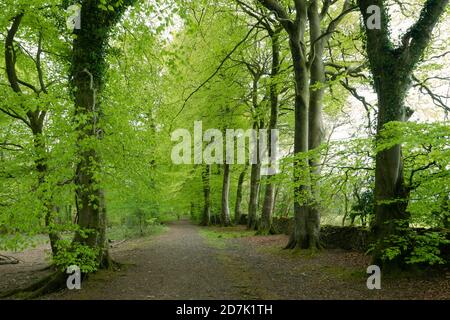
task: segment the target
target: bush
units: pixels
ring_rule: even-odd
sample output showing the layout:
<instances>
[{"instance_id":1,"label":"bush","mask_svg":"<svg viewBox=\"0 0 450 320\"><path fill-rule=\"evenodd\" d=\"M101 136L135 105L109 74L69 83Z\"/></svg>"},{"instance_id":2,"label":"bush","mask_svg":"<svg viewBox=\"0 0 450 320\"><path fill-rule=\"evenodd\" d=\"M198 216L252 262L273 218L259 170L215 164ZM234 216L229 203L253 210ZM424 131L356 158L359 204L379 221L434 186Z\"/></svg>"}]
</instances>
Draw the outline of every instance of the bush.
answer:
<instances>
[{"instance_id":1,"label":"bush","mask_svg":"<svg viewBox=\"0 0 450 320\"><path fill-rule=\"evenodd\" d=\"M88 246L77 243L75 243L70 240L59 240L57 243L57 254L53 258L54 263L61 271L65 271L69 266L73 265L78 266L83 273L89 273L97 271L97 258L99 253L99 249L95 249Z\"/></svg>"},{"instance_id":2,"label":"bush","mask_svg":"<svg viewBox=\"0 0 450 320\"><path fill-rule=\"evenodd\" d=\"M382 260L387 262L396 259L401 258L406 265L430 265L445 264L450 262L443 252L447 249L450 243L449 234L441 231L434 231L423 229L406 229L403 235L393 235L386 239L377 242L370 246L369 251L380 250Z\"/></svg>"}]
</instances>

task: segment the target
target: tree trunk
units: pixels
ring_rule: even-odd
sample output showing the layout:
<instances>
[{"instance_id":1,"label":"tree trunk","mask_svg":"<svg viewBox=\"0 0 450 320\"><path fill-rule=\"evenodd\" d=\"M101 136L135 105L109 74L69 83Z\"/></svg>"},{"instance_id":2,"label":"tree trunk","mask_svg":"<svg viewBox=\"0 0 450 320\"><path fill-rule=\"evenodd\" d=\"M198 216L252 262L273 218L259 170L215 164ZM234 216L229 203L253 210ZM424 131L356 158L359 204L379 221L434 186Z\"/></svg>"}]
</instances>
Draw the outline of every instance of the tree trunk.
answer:
<instances>
[{"instance_id":1,"label":"tree trunk","mask_svg":"<svg viewBox=\"0 0 450 320\"><path fill-rule=\"evenodd\" d=\"M38 175L39 195L39 199L43 205L44 209L44 220L49 238L53 256L57 255L57 243L59 240L59 234L52 230L54 221L53 220L54 206L52 203L52 190L41 190L46 184L48 174L47 153L43 135L44 128L43 127L47 112L44 110L40 110L39 104L34 111L30 110L25 111L26 118L19 116L16 117L26 124L31 130L33 135L34 151L38 156L34 161ZM13 18L13 22L11 27L8 31L5 41L5 67L9 84L11 88L14 92L22 94L16 70L16 59L14 49L14 39L19 28L25 13L21 13ZM38 68L41 68L40 62L42 49L40 37L38 48L38 54L35 62ZM42 80L42 74L37 74L41 81L40 83L42 92L48 93ZM37 96L40 93L35 92Z\"/></svg>"},{"instance_id":2,"label":"tree trunk","mask_svg":"<svg viewBox=\"0 0 450 320\"><path fill-rule=\"evenodd\" d=\"M375 198L375 218L372 227L372 232L376 239L386 239L395 234L400 236L404 234L409 225L409 215L406 210L408 205L409 191L405 183L403 172L403 162L401 148L400 144L391 148L383 150L377 153L376 158L375 183L375 190L374 194ZM393 121L405 121L405 109L403 100L407 90L405 85L397 85L404 83L406 78L401 79L397 77L393 76L379 82L380 87L377 89L378 101L378 114L377 139L380 139L380 134L386 123ZM374 256L374 263L379 265L383 264L381 256L384 246L380 246ZM395 265L398 261L392 261Z\"/></svg>"},{"instance_id":3,"label":"tree trunk","mask_svg":"<svg viewBox=\"0 0 450 320\"><path fill-rule=\"evenodd\" d=\"M367 40L366 48L374 81L374 85L378 98L377 142L381 139L380 134L387 123L394 121L407 121L404 101L410 87L411 77L413 71L424 51L432 39L432 32L440 17L445 11L449 0L427 0L424 4L419 18L402 37L400 46L395 47L390 38L388 14L383 0L359 0L358 2L364 21L368 21L370 15L367 10L369 6L376 5L380 10L380 29L365 29ZM374 207L375 217L372 227L372 232L378 243L373 253L373 262L381 266L386 270L402 267L404 251L389 261L383 258L383 251L390 246L389 241L394 237L402 237L409 226L409 215L406 211L409 199L409 190L405 183L403 172L403 163L401 145L396 145L391 148L379 151L376 156L375 189L374 195L375 199Z\"/></svg>"},{"instance_id":4,"label":"tree trunk","mask_svg":"<svg viewBox=\"0 0 450 320\"><path fill-rule=\"evenodd\" d=\"M271 138L271 130L276 129L278 118L278 88L277 79L280 67L280 53L279 34L282 30L277 28L274 32L270 30L269 33L272 43L272 64L271 77L270 94L271 110L267 136ZM261 221L258 227L258 234L269 234L270 232L272 220L272 216L275 200L275 186L270 180L266 186L263 203L263 207L261 217ZM270 160L273 154L271 139L269 138L267 142L268 154Z\"/></svg>"},{"instance_id":5,"label":"tree trunk","mask_svg":"<svg viewBox=\"0 0 450 320\"><path fill-rule=\"evenodd\" d=\"M257 228L257 221L258 201L260 185L260 172L261 166L258 159L258 163L251 165L250 191L250 197L249 202L248 215L247 228L252 230Z\"/></svg>"},{"instance_id":6,"label":"tree trunk","mask_svg":"<svg viewBox=\"0 0 450 320\"><path fill-rule=\"evenodd\" d=\"M290 45L294 68L296 88L295 103L295 128L294 153L297 157L294 162L294 229L286 248L319 248L319 227L316 219L310 219L317 217L314 211L311 215L311 205L312 201L310 172L308 159L304 156L309 150L309 83L310 77L309 70L306 63L306 54L299 43L303 42L303 35L290 33Z\"/></svg>"},{"instance_id":7,"label":"tree trunk","mask_svg":"<svg viewBox=\"0 0 450 320\"><path fill-rule=\"evenodd\" d=\"M281 23L288 34L294 72L295 88L295 109L294 113L295 121L294 154L295 154L293 179L294 187L294 230L286 247L290 249L297 248L319 248L320 215L317 209L314 205L313 196L311 188L311 174L309 166L309 161L306 155L310 149L309 147L310 119L309 109L310 95L310 69L308 56L305 44L305 39L306 25L308 21L308 14L310 10L314 9L318 6L316 1L297 0L294 2L296 14L295 19L291 19L290 15L278 1L274 0L259 0L259 2L269 10L276 12L278 20ZM317 120L317 109L312 116L314 120ZM311 38L310 42L313 46L316 42ZM314 123L311 130L315 130L316 125Z\"/></svg>"},{"instance_id":8,"label":"tree trunk","mask_svg":"<svg viewBox=\"0 0 450 320\"><path fill-rule=\"evenodd\" d=\"M236 225L240 223L241 218L242 214L241 208L242 200L242 191L243 185L245 178L246 173L248 168L247 165L246 165L243 171L240 173L238 181L236 197L235 210L234 220Z\"/></svg>"},{"instance_id":9,"label":"tree trunk","mask_svg":"<svg viewBox=\"0 0 450 320\"><path fill-rule=\"evenodd\" d=\"M204 205L201 223L204 227L210 225L211 221L211 216L210 212L211 208L210 185L210 174L211 166L209 165L205 165L202 174L203 191L204 195Z\"/></svg>"},{"instance_id":10,"label":"tree trunk","mask_svg":"<svg viewBox=\"0 0 450 320\"><path fill-rule=\"evenodd\" d=\"M224 166L223 179L222 196L221 217L221 222L223 226L230 226L231 223L229 205L229 201L230 179L230 164L225 163Z\"/></svg>"},{"instance_id":11,"label":"tree trunk","mask_svg":"<svg viewBox=\"0 0 450 320\"><path fill-rule=\"evenodd\" d=\"M247 228L253 230L257 228L257 215L259 202L260 188L261 163L260 154L259 139L259 135L257 135L255 141L256 163L251 163L250 191L250 195L248 211L247 224ZM256 72L247 66L249 69L253 77L252 98L252 104L254 113L254 117L253 130L259 130L264 128L264 120L260 113L260 106L258 102L258 91L259 81L262 75L261 71Z\"/></svg>"},{"instance_id":12,"label":"tree trunk","mask_svg":"<svg viewBox=\"0 0 450 320\"><path fill-rule=\"evenodd\" d=\"M44 219L48 234L53 257L57 254L57 244L60 239L59 234L54 231L54 221L55 207L53 204L51 193L53 192L50 190L41 190L41 200L43 204L44 208ZM38 174L38 179L40 187L44 187L47 179L48 171L47 161L44 156L34 161L35 163ZM38 154L46 154L45 147L42 141L42 132L35 135L34 140L35 148Z\"/></svg>"},{"instance_id":13,"label":"tree trunk","mask_svg":"<svg viewBox=\"0 0 450 320\"><path fill-rule=\"evenodd\" d=\"M109 268L111 262L106 241L106 210L104 193L99 184L98 174L101 166L101 158L96 148L95 144L101 141L103 134L99 121L102 115L100 102L97 98L104 86L104 74L107 67L105 59L105 49L107 45L110 30L121 16L126 7L133 2L129 0L122 2L119 8L109 11L99 8L99 1L91 0L83 2L81 9L81 28L75 31L76 37L73 42L71 79L75 104L75 118L77 122L77 130L78 136L77 141L79 161L76 172L76 195L78 207L78 223L81 229L90 231L85 235L77 232L74 238L75 242L89 247L98 252L97 258L98 268Z\"/></svg>"},{"instance_id":14,"label":"tree trunk","mask_svg":"<svg viewBox=\"0 0 450 320\"><path fill-rule=\"evenodd\" d=\"M325 39L319 40L322 36L321 23L319 13L318 1L314 0L308 8L308 18L310 30L310 39L311 45L310 52L314 52L314 58L311 63L310 68L309 108L308 121L309 125L308 140L308 148L310 152L320 147L324 136L324 131L322 111L323 107L323 99L325 88L325 72L323 60L324 46ZM313 154L309 159L309 169L311 173L311 201L309 204L309 209L306 228L307 235L310 239L307 246L309 248L320 248L319 238L320 236L320 220L319 187L318 183L316 182L320 175L320 154Z\"/></svg>"}]
</instances>

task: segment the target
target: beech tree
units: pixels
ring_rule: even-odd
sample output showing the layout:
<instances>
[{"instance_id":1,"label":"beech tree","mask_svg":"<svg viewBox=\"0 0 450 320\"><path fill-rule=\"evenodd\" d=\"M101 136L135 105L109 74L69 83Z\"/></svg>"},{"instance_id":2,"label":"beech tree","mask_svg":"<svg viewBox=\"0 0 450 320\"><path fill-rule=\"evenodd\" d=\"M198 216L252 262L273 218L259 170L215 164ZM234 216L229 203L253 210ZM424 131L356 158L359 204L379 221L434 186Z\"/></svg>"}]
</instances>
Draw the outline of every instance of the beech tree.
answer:
<instances>
[{"instance_id":1,"label":"beech tree","mask_svg":"<svg viewBox=\"0 0 450 320\"><path fill-rule=\"evenodd\" d=\"M374 81L374 85L378 98L378 111L377 132L378 136L388 123L394 121L407 121L410 115L404 104L405 97L411 85L412 73L432 38L432 33L441 16L445 11L449 0L427 0L424 4L419 18L402 37L400 46L394 45L389 35L389 18L385 0L359 0L358 4L365 23L365 31L367 38L367 52ZM405 182L401 145L396 145L388 149L378 152L376 158L375 193L375 220L372 228L377 239L386 240L395 235L400 234L408 227L408 214L406 210L410 191ZM367 23L371 15L370 6L376 6L380 11L379 19L381 28L375 28ZM382 263L381 259L383 244L373 252L375 262ZM398 263L399 259L395 259L391 264Z\"/></svg>"},{"instance_id":2,"label":"beech tree","mask_svg":"<svg viewBox=\"0 0 450 320\"><path fill-rule=\"evenodd\" d=\"M20 9L12 19L12 23L5 37L5 52L4 56L6 73L10 88L16 95L31 96L35 96L38 102L32 107L26 106L23 102L16 105L4 105L0 107L0 111L12 118L20 121L29 128L33 136L33 143L36 156L34 160L36 170L38 174L38 179L39 188L48 188L44 185L47 183L48 175L47 153L44 132L45 128L44 123L47 119L48 107L44 105L44 101L39 101L39 96L48 94L48 90L52 83L46 83L44 76L44 69L41 62L43 37L42 27L38 34L36 56L32 57L36 70L36 77L39 83L37 86L24 80L18 75L17 68L17 61L18 51L22 50L16 43L16 36L21 26L22 21L26 13ZM49 189L46 194L39 195L43 204L45 221L53 254L57 254L57 243L59 239L59 234L53 229L53 219L55 207ZM9 145L6 141L4 146Z\"/></svg>"},{"instance_id":3,"label":"beech tree","mask_svg":"<svg viewBox=\"0 0 450 320\"><path fill-rule=\"evenodd\" d=\"M313 158L309 159L306 155L308 151L316 149L321 143L323 139L322 110L323 106L322 99L324 92L323 82L325 77L323 62L323 54L325 45L343 17L348 13L354 10L349 1L345 1L341 12L337 17L330 21L325 30L321 29L321 21L327 17L332 1L325 1L320 11L319 1L294 0L295 14L292 18L290 12L277 0L257 0L273 14L289 35L289 43L292 59L295 84L295 127L294 154L299 156L294 163L294 170L295 198L294 202L295 222L295 227L288 244L286 248L310 248L315 249L320 248L319 234L320 230L320 210L318 202L314 199L314 195L317 191L317 186L313 184L314 177L320 170L317 160ZM306 46L306 39L309 26L309 34L310 50Z\"/></svg>"},{"instance_id":4,"label":"beech tree","mask_svg":"<svg viewBox=\"0 0 450 320\"><path fill-rule=\"evenodd\" d=\"M96 175L101 164L101 160L95 147L95 143L101 143L102 136L101 119L102 115L101 102L97 97L101 95L104 84L104 74L107 67L105 61L105 49L111 28L116 24L126 8L134 2L131 0L118 2L105 8L102 1L88 0L82 3L80 17L82 24L81 28L74 30L76 37L73 43L73 48L71 68L71 81L75 103L75 110L74 119L77 124L79 155L80 161L77 166L76 172L78 223L82 231L76 234L74 241L97 251L97 265L102 268L110 268L111 264L105 237L106 219L106 209L103 192L99 187Z\"/></svg>"}]
</instances>

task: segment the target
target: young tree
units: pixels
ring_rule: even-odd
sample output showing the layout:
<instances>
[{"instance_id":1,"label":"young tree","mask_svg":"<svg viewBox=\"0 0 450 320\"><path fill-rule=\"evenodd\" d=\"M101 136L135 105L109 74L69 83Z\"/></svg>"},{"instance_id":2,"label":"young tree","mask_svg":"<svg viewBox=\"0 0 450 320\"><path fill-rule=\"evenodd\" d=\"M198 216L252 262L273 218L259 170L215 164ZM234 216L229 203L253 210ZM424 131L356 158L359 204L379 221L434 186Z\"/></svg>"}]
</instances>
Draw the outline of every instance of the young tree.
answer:
<instances>
[{"instance_id":1,"label":"young tree","mask_svg":"<svg viewBox=\"0 0 450 320\"><path fill-rule=\"evenodd\" d=\"M49 108L42 96L49 96L49 89L52 85L45 73L45 66L42 61L43 51L43 37L47 35L50 39L50 33L45 35L46 31L43 26L23 24L25 15L36 14L24 9L18 9L6 34L4 43L5 47L4 62L8 84L13 93L22 99L16 103L4 101L0 106L0 111L14 120L20 120L31 132L35 155L34 162L38 185L35 192L42 205L44 219L48 234L53 255L57 254L57 243L60 235L54 230L55 205L53 201L51 188L56 185L48 186L48 177L49 173L47 144L44 132L46 128L45 123L49 117ZM34 56L27 54L27 58L32 60L35 70L34 77L29 75L33 72L26 73L18 72L23 66L18 66L18 60L23 61L20 55L25 52L24 45L16 39L21 28L32 31L23 34L28 44L34 46L36 51ZM35 45L32 33L37 33L37 40ZM37 79L37 85L32 82ZM35 16L36 21L40 19ZM41 9L37 12L45 10Z\"/></svg>"}]
</instances>

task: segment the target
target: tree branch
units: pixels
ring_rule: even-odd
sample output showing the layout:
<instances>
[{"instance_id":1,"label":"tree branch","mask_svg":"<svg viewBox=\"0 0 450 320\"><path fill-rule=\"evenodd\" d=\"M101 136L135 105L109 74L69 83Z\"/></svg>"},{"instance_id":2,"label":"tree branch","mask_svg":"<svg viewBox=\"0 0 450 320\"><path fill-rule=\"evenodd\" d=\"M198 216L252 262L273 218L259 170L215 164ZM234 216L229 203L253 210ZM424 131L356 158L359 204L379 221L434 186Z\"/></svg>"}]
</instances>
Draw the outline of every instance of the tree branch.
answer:
<instances>
[{"instance_id":1,"label":"tree branch","mask_svg":"<svg viewBox=\"0 0 450 320\"><path fill-rule=\"evenodd\" d=\"M14 43L14 38L19 28L22 19L25 14L21 13L14 17L12 25L10 29L8 30L6 39L5 40L5 61L7 76L9 82L13 90L18 93L21 92L15 68L15 59L14 46L13 41Z\"/></svg>"},{"instance_id":2,"label":"tree branch","mask_svg":"<svg viewBox=\"0 0 450 320\"><path fill-rule=\"evenodd\" d=\"M427 0L423 6L420 16L416 23L406 32L402 38L402 46L403 52L402 56L409 69L412 69L419 60L423 52L430 42L432 37L432 32L440 17L445 11L448 4L449 0Z\"/></svg>"},{"instance_id":3,"label":"tree branch","mask_svg":"<svg viewBox=\"0 0 450 320\"><path fill-rule=\"evenodd\" d=\"M259 21L252 27L241 41L235 45L235 46L225 57L221 62L214 72L205 80L193 91L189 94L187 98L185 99L181 108L176 115L172 120L173 121L179 116L186 106L187 102L199 91L212 79L216 76L225 63L234 53L248 38L255 29L259 24L261 20L257 20Z\"/></svg>"}]
</instances>

